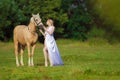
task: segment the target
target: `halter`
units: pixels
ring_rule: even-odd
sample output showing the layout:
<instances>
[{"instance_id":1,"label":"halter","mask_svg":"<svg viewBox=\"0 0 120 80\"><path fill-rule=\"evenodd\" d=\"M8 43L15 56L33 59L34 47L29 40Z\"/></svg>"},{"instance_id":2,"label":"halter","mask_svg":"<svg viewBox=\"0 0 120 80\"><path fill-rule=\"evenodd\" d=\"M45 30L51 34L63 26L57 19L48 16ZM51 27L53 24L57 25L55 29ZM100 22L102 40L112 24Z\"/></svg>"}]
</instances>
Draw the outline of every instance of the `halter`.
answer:
<instances>
[{"instance_id":1,"label":"halter","mask_svg":"<svg viewBox=\"0 0 120 80\"><path fill-rule=\"evenodd\" d=\"M38 24L36 21L34 17L33 18L33 19L37 25L38 26L42 23L41 20Z\"/></svg>"},{"instance_id":2,"label":"halter","mask_svg":"<svg viewBox=\"0 0 120 80\"><path fill-rule=\"evenodd\" d=\"M33 18L33 19L39 28L40 29L42 29L43 25L44 26L41 21L38 23L36 21L34 17ZM41 25L40 26L40 24L41 24Z\"/></svg>"},{"instance_id":3,"label":"halter","mask_svg":"<svg viewBox=\"0 0 120 80\"><path fill-rule=\"evenodd\" d=\"M38 28L42 28L42 25L39 24L42 24L41 20L38 24L34 17L33 18L34 21L37 25L38 26L40 27ZM35 31L31 32L28 26L28 30L32 33L35 33L33 32Z\"/></svg>"}]
</instances>

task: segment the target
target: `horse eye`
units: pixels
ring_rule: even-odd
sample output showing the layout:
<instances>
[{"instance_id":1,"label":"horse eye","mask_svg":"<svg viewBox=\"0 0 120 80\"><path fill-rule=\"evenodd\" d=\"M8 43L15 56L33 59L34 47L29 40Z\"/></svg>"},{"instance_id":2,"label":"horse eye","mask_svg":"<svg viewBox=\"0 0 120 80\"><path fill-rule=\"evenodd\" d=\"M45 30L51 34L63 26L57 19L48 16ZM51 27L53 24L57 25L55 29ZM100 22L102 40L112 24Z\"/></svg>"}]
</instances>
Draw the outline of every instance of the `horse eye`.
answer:
<instances>
[{"instance_id":1,"label":"horse eye","mask_svg":"<svg viewBox=\"0 0 120 80\"><path fill-rule=\"evenodd\" d=\"M38 21L38 19L35 20Z\"/></svg>"}]
</instances>

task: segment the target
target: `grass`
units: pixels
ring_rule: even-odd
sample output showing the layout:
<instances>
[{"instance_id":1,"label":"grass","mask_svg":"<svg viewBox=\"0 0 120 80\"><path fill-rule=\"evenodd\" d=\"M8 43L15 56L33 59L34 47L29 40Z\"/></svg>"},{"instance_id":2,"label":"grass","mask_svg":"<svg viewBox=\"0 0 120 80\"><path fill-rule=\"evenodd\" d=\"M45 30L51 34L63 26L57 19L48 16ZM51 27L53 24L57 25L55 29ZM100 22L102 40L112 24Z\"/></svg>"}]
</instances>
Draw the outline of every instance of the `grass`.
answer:
<instances>
[{"instance_id":1,"label":"grass","mask_svg":"<svg viewBox=\"0 0 120 80\"><path fill-rule=\"evenodd\" d=\"M15 58L14 54L13 43L12 42L8 43L4 43L0 42L0 80L119 80L120 78L120 44L117 44L111 45L107 43L106 44L104 43L99 45L98 46L96 42L94 45L94 42L90 43L91 42L83 42L72 40L66 40L62 39L64 40L57 40L57 42L61 55L62 58L64 62L64 66L48 67L44 67L44 59L42 50L43 46L43 44L38 43L35 50L34 60L35 66L33 67L28 67L27 64L27 50L25 50L24 59L25 66L21 67L16 67L15 62Z\"/></svg>"}]
</instances>

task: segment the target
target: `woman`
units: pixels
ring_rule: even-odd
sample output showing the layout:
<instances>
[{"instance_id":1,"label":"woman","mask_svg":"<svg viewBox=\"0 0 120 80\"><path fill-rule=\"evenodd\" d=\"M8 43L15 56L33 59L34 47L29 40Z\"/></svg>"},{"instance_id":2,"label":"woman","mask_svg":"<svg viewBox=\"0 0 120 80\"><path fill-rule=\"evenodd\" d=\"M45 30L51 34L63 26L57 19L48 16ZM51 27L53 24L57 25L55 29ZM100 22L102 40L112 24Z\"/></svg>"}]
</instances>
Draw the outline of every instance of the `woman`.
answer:
<instances>
[{"instance_id":1,"label":"woman","mask_svg":"<svg viewBox=\"0 0 120 80\"><path fill-rule=\"evenodd\" d=\"M44 42L44 46L43 50L45 59L45 65L47 68L48 64L47 59L48 58L50 62L50 66L63 65L63 63L59 53L59 50L58 49L53 35L55 28L53 24L53 23L52 19L48 19L46 23L48 26L47 28L43 26L43 28L45 32L45 34L42 30L42 29L39 30L45 38Z\"/></svg>"}]
</instances>

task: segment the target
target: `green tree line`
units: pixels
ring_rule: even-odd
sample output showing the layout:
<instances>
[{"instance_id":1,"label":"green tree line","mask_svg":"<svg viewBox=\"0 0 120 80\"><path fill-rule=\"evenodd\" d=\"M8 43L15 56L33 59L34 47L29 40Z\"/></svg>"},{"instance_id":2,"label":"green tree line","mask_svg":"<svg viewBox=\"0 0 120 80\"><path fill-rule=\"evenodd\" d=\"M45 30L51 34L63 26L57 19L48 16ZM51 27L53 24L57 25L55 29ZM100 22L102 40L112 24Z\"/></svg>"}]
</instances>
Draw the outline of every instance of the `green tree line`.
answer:
<instances>
[{"instance_id":1,"label":"green tree line","mask_svg":"<svg viewBox=\"0 0 120 80\"><path fill-rule=\"evenodd\" d=\"M30 18L32 13L39 13L41 17L44 24L45 24L45 22L48 18L52 18L54 21L56 28L55 36L59 38L74 38L83 40L87 38L86 33L88 29L86 28L88 28L91 21L90 16L83 8L81 5L81 3L73 0L39 0L0 0L0 10L1 8L0 17L0 24L1 22L0 29L0 40L4 41L11 40L13 35L13 30L15 26L21 24L28 25L29 21Z\"/></svg>"},{"instance_id":2,"label":"green tree line","mask_svg":"<svg viewBox=\"0 0 120 80\"><path fill-rule=\"evenodd\" d=\"M118 32L111 30L111 32L115 32L112 35L108 33L110 28L105 27L110 25L108 25L106 20L106 23L103 15L101 18L99 10L96 6L98 0L94 1L96 0L0 0L0 24L0 40L3 41L7 41L12 40L13 34L13 30L16 25L20 25L20 24L24 25L28 25L30 20L31 14L34 13L34 14L39 13L43 23L45 24L47 19L50 18L51 18L54 20L54 24L56 28L55 35L56 38L70 38L82 40L86 40L92 37L100 37L104 38L104 37L109 34L109 36L109 38L115 34L116 36L116 34L120 36ZM114 29L119 31L117 28L119 27L114 27L116 28ZM41 37L42 36L39 32L39 36ZM109 21L108 21L108 22L113 23Z\"/></svg>"},{"instance_id":3,"label":"green tree line","mask_svg":"<svg viewBox=\"0 0 120 80\"><path fill-rule=\"evenodd\" d=\"M90 0L87 2L88 10L89 8L89 12L93 17L93 21L95 25L96 28L100 30L96 30L94 27L94 32L97 31L101 33L100 35L101 35L107 39L109 41L120 41L120 17L119 19L120 15L120 10L119 3L120 5L120 0Z\"/></svg>"}]
</instances>

